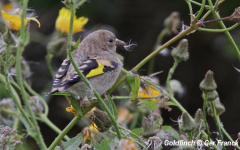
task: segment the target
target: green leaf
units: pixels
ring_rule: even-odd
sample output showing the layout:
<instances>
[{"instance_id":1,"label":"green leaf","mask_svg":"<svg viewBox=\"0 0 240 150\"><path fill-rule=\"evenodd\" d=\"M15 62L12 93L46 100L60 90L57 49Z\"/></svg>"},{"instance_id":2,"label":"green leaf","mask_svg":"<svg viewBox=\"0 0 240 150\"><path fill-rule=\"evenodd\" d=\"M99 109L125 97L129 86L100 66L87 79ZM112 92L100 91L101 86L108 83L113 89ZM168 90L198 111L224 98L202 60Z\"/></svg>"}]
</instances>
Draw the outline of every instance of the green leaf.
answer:
<instances>
[{"instance_id":1,"label":"green leaf","mask_svg":"<svg viewBox=\"0 0 240 150\"><path fill-rule=\"evenodd\" d=\"M78 48L79 45L81 41L81 39L78 39L74 46L71 47L71 52L72 52L77 48Z\"/></svg>"},{"instance_id":2,"label":"green leaf","mask_svg":"<svg viewBox=\"0 0 240 150\"><path fill-rule=\"evenodd\" d=\"M138 104L138 105L145 104L147 107L144 108L151 108L149 109L154 110L158 108L158 105L154 102L153 101L141 100Z\"/></svg>"},{"instance_id":3,"label":"green leaf","mask_svg":"<svg viewBox=\"0 0 240 150\"><path fill-rule=\"evenodd\" d=\"M66 150L76 150L79 145L80 145L83 140L83 136L81 133L79 134L75 137L71 139L63 144L63 149Z\"/></svg>"},{"instance_id":4,"label":"green leaf","mask_svg":"<svg viewBox=\"0 0 240 150\"><path fill-rule=\"evenodd\" d=\"M82 109L80 107L80 100L77 100L72 97L71 98L71 104L77 113L78 116L82 117L83 115Z\"/></svg>"},{"instance_id":5,"label":"green leaf","mask_svg":"<svg viewBox=\"0 0 240 150\"><path fill-rule=\"evenodd\" d=\"M101 142L97 144L95 144L92 146L96 149L94 150L111 150L111 148L108 143L109 142Z\"/></svg>"},{"instance_id":6,"label":"green leaf","mask_svg":"<svg viewBox=\"0 0 240 150\"><path fill-rule=\"evenodd\" d=\"M138 89L139 91L141 81L139 75L137 74L133 74L130 70L127 74L127 80L131 88L132 94L132 100L135 100L138 94Z\"/></svg>"},{"instance_id":7,"label":"green leaf","mask_svg":"<svg viewBox=\"0 0 240 150\"><path fill-rule=\"evenodd\" d=\"M54 93L49 95L59 95L70 96L70 94L65 92L61 93L59 92ZM43 92L44 95L48 95L48 93L47 92Z\"/></svg>"},{"instance_id":8,"label":"green leaf","mask_svg":"<svg viewBox=\"0 0 240 150\"><path fill-rule=\"evenodd\" d=\"M165 102L164 105L173 106L177 106L174 102L168 101L169 102Z\"/></svg>"},{"instance_id":9,"label":"green leaf","mask_svg":"<svg viewBox=\"0 0 240 150\"><path fill-rule=\"evenodd\" d=\"M141 135L143 131L142 128L136 128L130 131L132 132L139 136ZM130 135L131 135L131 134L130 133ZM135 137L135 136L134 135L134 137Z\"/></svg>"},{"instance_id":10,"label":"green leaf","mask_svg":"<svg viewBox=\"0 0 240 150\"><path fill-rule=\"evenodd\" d=\"M179 135L175 129L174 129L170 126L161 126L161 129L168 133L170 133L172 136L173 137L177 140L179 140Z\"/></svg>"}]
</instances>

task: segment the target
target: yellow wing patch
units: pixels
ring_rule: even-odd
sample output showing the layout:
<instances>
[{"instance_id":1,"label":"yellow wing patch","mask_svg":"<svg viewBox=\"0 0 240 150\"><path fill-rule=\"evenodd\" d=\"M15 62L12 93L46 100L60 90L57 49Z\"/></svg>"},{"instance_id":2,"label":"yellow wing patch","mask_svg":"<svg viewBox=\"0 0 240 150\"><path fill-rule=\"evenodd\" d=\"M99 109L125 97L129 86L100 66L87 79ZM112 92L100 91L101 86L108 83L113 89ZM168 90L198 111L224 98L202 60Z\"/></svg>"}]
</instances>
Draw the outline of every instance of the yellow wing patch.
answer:
<instances>
[{"instance_id":1,"label":"yellow wing patch","mask_svg":"<svg viewBox=\"0 0 240 150\"><path fill-rule=\"evenodd\" d=\"M94 69L91 70L86 76L87 78L102 74L105 73L103 71L104 65L100 63L97 61L98 65L98 67Z\"/></svg>"}]
</instances>

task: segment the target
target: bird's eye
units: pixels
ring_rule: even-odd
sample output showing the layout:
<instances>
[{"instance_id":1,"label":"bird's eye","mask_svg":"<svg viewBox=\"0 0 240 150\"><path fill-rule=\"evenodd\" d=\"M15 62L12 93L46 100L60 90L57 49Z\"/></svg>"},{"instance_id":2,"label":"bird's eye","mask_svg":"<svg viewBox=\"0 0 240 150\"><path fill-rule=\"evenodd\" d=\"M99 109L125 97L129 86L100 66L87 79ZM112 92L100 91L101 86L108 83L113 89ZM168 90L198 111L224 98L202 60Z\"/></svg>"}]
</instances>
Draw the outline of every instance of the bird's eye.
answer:
<instances>
[{"instance_id":1,"label":"bird's eye","mask_svg":"<svg viewBox=\"0 0 240 150\"><path fill-rule=\"evenodd\" d=\"M112 38L111 40L110 38L109 42L113 42Z\"/></svg>"}]
</instances>

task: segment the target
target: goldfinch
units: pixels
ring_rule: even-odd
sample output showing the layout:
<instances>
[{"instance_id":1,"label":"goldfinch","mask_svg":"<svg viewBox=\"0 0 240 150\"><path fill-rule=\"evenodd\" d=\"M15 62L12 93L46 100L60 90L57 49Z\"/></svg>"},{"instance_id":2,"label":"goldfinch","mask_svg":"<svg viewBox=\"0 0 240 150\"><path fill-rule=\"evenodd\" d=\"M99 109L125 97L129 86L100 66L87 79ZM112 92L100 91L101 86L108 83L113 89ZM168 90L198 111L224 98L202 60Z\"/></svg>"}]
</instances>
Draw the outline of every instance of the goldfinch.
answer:
<instances>
[{"instance_id":1,"label":"goldfinch","mask_svg":"<svg viewBox=\"0 0 240 150\"><path fill-rule=\"evenodd\" d=\"M73 53L73 58L79 69L88 79L93 87L100 95L104 95L115 83L121 71L123 65L116 55L116 47L117 45L121 46L125 46L125 42L118 40L112 32L105 30L99 30L90 34L80 43L78 47ZM67 92L75 96L79 96L80 100L85 97L89 97L93 96L93 92L82 80L78 75L70 61L68 56L63 62L60 67L55 76L50 94L57 92Z\"/></svg>"}]
</instances>

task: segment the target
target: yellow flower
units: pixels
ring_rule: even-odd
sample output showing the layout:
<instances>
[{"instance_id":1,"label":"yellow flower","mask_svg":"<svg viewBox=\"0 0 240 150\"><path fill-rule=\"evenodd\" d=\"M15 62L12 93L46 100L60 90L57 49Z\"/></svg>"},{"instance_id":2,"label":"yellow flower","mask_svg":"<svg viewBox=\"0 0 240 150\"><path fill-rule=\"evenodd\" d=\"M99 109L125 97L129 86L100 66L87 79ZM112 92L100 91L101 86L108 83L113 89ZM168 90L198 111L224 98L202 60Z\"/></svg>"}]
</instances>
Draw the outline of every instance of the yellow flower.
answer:
<instances>
[{"instance_id":1,"label":"yellow flower","mask_svg":"<svg viewBox=\"0 0 240 150\"><path fill-rule=\"evenodd\" d=\"M60 33L66 34L68 33L70 24L70 20L71 12L67 9L63 7L59 12L59 15L56 21L55 28L56 26L57 31L62 32ZM75 14L73 22L73 26L72 33L74 33L78 32L83 31L83 26L88 22L88 18L83 17L77 18Z\"/></svg>"},{"instance_id":2,"label":"yellow flower","mask_svg":"<svg viewBox=\"0 0 240 150\"><path fill-rule=\"evenodd\" d=\"M161 92L153 88L149 87L143 87L145 88L140 87L138 93L138 97L154 97L160 95ZM150 101L157 102L156 98L152 99L139 99L139 101L144 100Z\"/></svg>"},{"instance_id":3,"label":"yellow flower","mask_svg":"<svg viewBox=\"0 0 240 150\"><path fill-rule=\"evenodd\" d=\"M99 133L97 125L94 123L92 123L90 127L87 127L83 128L82 132L83 134L83 139L84 137L83 143L86 143L91 144L95 141L96 137Z\"/></svg>"},{"instance_id":4,"label":"yellow flower","mask_svg":"<svg viewBox=\"0 0 240 150\"><path fill-rule=\"evenodd\" d=\"M3 10L1 10L2 16L4 21L8 28L15 31L19 31L21 28L21 24L22 20L20 15L18 14L9 14L7 13ZM40 28L40 23L37 19L32 17L30 18L29 19L28 17L24 19L24 25L26 26L29 21L32 20L38 23L38 24Z\"/></svg>"},{"instance_id":5,"label":"yellow flower","mask_svg":"<svg viewBox=\"0 0 240 150\"><path fill-rule=\"evenodd\" d=\"M72 104L71 107L67 107L66 110L68 112L70 112L74 114L75 117L77 115L77 113L73 107L72 108Z\"/></svg>"},{"instance_id":6,"label":"yellow flower","mask_svg":"<svg viewBox=\"0 0 240 150\"><path fill-rule=\"evenodd\" d=\"M13 3L8 2L3 4L3 9L4 11L8 11L14 8L12 4Z\"/></svg>"}]
</instances>

